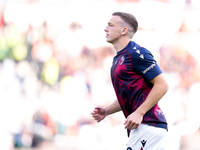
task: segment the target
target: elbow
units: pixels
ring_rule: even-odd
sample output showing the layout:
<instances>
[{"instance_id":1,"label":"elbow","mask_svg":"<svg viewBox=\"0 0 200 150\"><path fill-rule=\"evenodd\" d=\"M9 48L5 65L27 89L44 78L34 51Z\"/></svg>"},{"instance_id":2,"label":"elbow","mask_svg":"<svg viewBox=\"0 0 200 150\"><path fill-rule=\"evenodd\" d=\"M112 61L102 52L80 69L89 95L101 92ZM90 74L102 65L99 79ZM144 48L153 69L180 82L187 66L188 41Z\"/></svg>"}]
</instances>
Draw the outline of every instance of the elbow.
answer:
<instances>
[{"instance_id":1,"label":"elbow","mask_svg":"<svg viewBox=\"0 0 200 150\"><path fill-rule=\"evenodd\" d=\"M165 81L164 92L165 93L167 93L168 89L169 91L169 86Z\"/></svg>"}]
</instances>

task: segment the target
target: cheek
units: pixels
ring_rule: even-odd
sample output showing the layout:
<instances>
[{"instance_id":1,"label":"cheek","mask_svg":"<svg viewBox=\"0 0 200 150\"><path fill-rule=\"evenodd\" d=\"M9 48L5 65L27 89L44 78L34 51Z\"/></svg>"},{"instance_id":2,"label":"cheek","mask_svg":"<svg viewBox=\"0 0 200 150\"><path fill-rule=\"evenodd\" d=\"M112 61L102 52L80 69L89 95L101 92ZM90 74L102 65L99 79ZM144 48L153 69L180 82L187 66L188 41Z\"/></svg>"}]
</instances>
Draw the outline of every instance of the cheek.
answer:
<instances>
[{"instance_id":1,"label":"cheek","mask_svg":"<svg viewBox=\"0 0 200 150\"><path fill-rule=\"evenodd\" d=\"M115 36L119 36L121 34L119 32L115 32L114 34Z\"/></svg>"},{"instance_id":2,"label":"cheek","mask_svg":"<svg viewBox=\"0 0 200 150\"><path fill-rule=\"evenodd\" d=\"M113 30L112 33L113 37L119 37L120 36L120 32L116 30Z\"/></svg>"}]
</instances>

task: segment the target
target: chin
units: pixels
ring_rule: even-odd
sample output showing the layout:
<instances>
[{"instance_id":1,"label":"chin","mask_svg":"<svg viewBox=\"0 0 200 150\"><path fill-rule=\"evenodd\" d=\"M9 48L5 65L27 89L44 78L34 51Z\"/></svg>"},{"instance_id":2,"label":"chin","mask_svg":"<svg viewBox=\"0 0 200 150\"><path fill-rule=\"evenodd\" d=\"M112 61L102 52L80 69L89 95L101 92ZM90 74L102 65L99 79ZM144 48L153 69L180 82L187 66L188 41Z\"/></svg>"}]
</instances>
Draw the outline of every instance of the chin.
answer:
<instances>
[{"instance_id":1,"label":"chin","mask_svg":"<svg viewBox=\"0 0 200 150\"><path fill-rule=\"evenodd\" d=\"M109 43L112 43L112 40L107 39L105 40Z\"/></svg>"}]
</instances>

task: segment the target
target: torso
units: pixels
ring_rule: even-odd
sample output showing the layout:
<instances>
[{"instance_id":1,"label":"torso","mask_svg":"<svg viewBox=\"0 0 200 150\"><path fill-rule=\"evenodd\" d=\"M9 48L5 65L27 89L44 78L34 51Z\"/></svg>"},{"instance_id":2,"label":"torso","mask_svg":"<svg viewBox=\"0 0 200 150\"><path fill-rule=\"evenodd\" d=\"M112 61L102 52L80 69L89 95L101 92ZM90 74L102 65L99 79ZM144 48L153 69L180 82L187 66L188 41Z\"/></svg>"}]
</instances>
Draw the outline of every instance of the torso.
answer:
<instances>
[{"instance_id":1,"label":"torso","mask_svg":"<svg viewBox=\"0 0 200 150\"><path fill-rule=\"evenodd\" d=\"M158 75L162 73L159 67L150 52L144 48L142 48L138 45L132 41L125 47L125 48L117 53L113 60L113 64L111 70L111 77L114 88L121 107L123 112L126 117L136 110L145 100L147 96L151 90L153 85L149 81ZM142 123L148 124L154 126L156 126L167 129L167 123L164 115L158 105L157 103L155 106L144 115Z\"/></svg>"}]
</instances>

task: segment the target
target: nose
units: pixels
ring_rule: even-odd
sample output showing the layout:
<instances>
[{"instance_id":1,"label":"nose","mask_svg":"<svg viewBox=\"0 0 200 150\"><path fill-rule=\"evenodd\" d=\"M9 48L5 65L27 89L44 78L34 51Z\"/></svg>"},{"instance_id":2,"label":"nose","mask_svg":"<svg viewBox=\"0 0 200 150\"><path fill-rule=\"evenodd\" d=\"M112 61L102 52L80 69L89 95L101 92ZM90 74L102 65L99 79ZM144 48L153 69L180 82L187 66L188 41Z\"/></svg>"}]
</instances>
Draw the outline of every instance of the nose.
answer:
<instances>
[{"instance_id":1,"label":"nose","mask_svg":"<svg viewBox=\"0 0 200 150\"><path fill-rule=\"evenodd\" d=\"M106 32L108 32L107 26L104 30Z\"/></svg>"}]
</instances>

